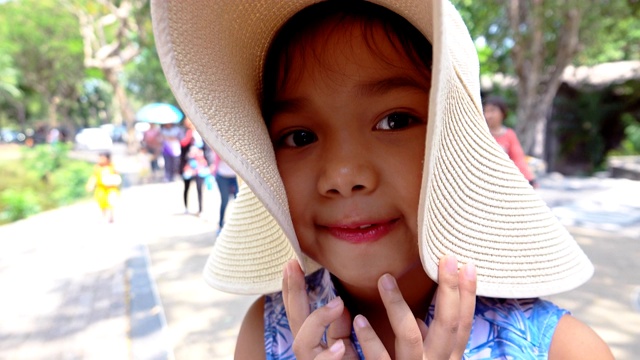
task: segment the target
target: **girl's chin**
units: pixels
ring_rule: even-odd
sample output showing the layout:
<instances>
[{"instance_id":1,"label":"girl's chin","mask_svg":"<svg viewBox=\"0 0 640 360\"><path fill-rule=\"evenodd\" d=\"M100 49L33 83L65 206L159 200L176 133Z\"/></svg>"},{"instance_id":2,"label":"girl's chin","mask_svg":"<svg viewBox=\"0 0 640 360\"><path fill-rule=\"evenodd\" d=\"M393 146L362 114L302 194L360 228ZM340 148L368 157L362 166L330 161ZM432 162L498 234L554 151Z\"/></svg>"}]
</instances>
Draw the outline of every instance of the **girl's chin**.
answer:
<instances>
[{"instance_id":1,"label":"girl's chin","mask_svg":"<svg viewBox=\"0 0 640 360\"><path fill-rule=\"evenodd\" d=\"M410 277L426 275L419 259L411 262L404 262L405 266L398 266L402 261L399 260L390 264L372 264L371 261L359 263L355 259L347 266L336 266L335 271L331 268L327 268L329 272L338 278L343 282L359 287L377 287L377 283L379 278L386 273L393 275L397 280L405 277Z\"/></svg>"}]
</instances>

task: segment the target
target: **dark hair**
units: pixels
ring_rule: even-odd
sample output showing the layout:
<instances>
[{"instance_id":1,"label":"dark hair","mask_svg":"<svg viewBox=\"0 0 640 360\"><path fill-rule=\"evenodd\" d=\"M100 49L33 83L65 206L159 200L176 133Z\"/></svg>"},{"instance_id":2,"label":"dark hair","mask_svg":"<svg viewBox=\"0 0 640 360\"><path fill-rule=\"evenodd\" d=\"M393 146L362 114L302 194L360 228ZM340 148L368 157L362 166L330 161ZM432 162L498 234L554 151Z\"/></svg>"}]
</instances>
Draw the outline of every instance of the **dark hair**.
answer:
<instances>
[{"instance_id":1,"label":"dark hair","mask_svg":"<svg viewBox=\"0 0 640 360\"><path fill-rule=\"evenodd\" d=\"M490 96L482 100L483 107L487 106L488 105L492 105L498 107L501 112L503 116L503 119L506 119L508 114L508 106L506 102L502 97L498 96Z\"/></svg>"},{"instance_id":2,"label":"dark hair","mask_svg":"<svg viewBox=\"0 0 640 360\"><path fill-rule=\"evenodd\" d=\"M364 1L327 0L309 6L294 15L278 30L267 52L263 70L262 95L261 104L263 117L268 124L275 110L273 106L276 94L291 80L290 65L295 57L301 49L305 49L305 40L319 35L324 26L332 24L334 30L343 24L359 23L362 27L362 31L370 49L377 52L373 39L373 31L376 26L383 26L392 45L399 41L400 47L395 50L403 51L416 68L431 72L432 56L432 46L423 34L405 19L392 11L379 5Z\"/></svg>"},{"instance_id":3,"label":"dark hair","mask_svg":"<svg viewBox=\"0 0 640 360\"><path fill-rule=\"evenodd\" d=\"M105 157L106 159L110 161L111 159L111 153L107 151L102 151L104 152L101 152L97 155Z\"/></svg>"}]
</instances>

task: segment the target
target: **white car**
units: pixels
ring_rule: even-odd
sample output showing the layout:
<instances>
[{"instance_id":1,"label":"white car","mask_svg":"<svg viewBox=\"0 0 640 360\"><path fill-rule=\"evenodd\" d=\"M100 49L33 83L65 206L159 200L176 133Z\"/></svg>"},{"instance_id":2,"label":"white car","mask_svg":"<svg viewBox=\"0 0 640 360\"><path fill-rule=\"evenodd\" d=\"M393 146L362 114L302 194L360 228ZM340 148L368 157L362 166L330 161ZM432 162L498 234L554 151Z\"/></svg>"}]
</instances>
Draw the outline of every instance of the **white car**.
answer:
<instances>
[{"instance_id":1,"label":"white car","mask_svg":"<svg viewBox=\"0 0 640 360\"><path fill-rule=\"evenodd\" d=\"M104 129L100 128L85 128L76 134L75 139L77 149L90 150L112 150L113 146L113 141L110 136L109 132Z\"/></svg>"}]
</instances>

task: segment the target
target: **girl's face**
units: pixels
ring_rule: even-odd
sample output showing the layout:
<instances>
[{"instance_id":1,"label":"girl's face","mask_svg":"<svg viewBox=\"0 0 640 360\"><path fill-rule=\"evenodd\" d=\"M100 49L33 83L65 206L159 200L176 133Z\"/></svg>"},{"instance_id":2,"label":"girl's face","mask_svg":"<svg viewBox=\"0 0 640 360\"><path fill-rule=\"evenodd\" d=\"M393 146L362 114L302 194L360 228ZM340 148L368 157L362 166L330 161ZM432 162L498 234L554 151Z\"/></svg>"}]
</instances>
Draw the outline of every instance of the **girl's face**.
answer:
<instances>
[{"instance_id":1,"label":"girl's face","mask_svg":"<svg viewBox=\"0 0 640 360\"><path fill-rule=\"evenodd\" d=\"M364 37L360 26L341 24L338 31L328 31L312 38L292 61L290 71L292 77L276 96L275 113L269 125L269 132L273 142L279 170L285 186L293 222L302 250L313 259L325 267L345 284L360 287L375 287L379 276L386 272L398 277L420 265L417 241L417 213L424 155L430 84L430 73L425 69L418 69L380 26Z\"/></svg>"},{"instance_id":2,"label":"girl's face","mask_svg":"<svg viewBox=\"0 0 640 360\"><path fill-rule=\"evenodd\" d=\"M498 106L490 104L486 104L483 109L484 114L487 124L490 129L494 129L502 126L503 122L503 116L502 112Z\"/></svg>"},{"instance_id":3,"label":"girl's face","mask_svg":"<svg viewBox=\"0 0 640 360\"><path fill-rule=\"evenodd\" d=\"M98 165L104 166L109 164L109 160L106 156L102 155L100 155L97 161Z\"/></svg>"}]
</instances>

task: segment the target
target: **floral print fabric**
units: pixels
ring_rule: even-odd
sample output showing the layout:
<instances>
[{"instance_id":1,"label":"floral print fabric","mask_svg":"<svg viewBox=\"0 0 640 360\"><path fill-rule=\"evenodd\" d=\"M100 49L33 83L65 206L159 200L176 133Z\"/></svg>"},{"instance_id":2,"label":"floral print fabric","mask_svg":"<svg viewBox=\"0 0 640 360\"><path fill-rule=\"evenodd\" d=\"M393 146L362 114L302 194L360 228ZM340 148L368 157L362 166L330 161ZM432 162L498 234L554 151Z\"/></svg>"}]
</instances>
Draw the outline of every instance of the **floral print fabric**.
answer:
<instances>
[{"instance_id":1,"label":"floral print fabric","mask_svg":"<svg viewBox=\"0 0 640 360\"><path fill-rule=\"evenodd\" d=\"M470 338L465 351L463 359L468 360L501 359L547 359L550 344L556 325L563 315L568 314L567 310L561 309L552 303L541 299L502 299L477 297L474 322ZM264 314L266 359L270 360L281 359L295 359L292 348L293 338L287 319L281 292L266 295ZM308 295L311 301L311 311L324 305L337 295L328 271L322 269L306 277ZM429 327L434 315L434 302L432 302L425 322ZM362 360L364 357L353 331L351 337Z\"/></svg>"}]
</instances>

